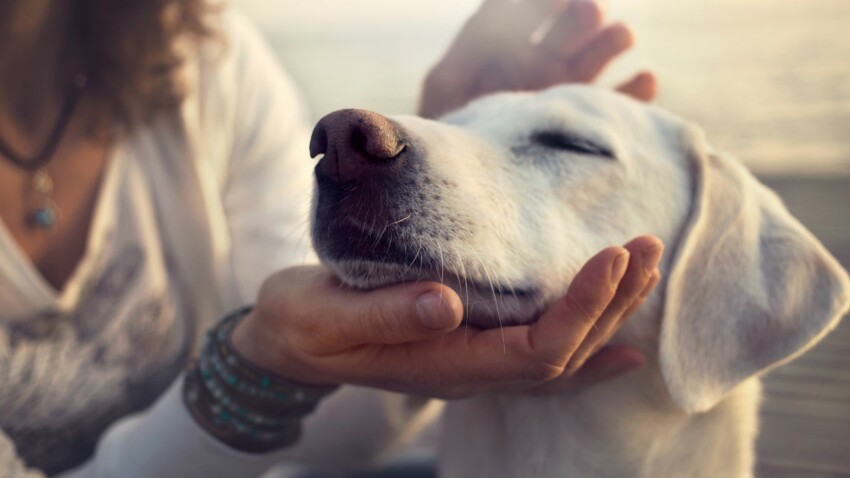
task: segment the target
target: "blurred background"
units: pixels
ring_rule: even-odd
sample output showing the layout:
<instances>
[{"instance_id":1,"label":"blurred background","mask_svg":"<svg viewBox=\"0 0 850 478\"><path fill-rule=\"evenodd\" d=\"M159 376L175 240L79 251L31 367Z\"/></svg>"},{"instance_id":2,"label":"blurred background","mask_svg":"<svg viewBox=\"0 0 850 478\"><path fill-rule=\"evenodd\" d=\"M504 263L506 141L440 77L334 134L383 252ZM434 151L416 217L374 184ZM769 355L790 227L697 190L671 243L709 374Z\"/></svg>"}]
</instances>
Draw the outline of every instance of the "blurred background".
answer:
<instances>
[{"instance_id":1,"label":"blurred background","mask_svg":"<svg viewBox=\"0 0 850 478\"><path fill-rule=\"evenodd\" d=\"M658 0L608 0L609 17L633 24L638 39L636 47L603 76L602 83L613 84L638 68L652 68L662 78L658 103L705 126L713 143L736 154L758 171L807 173L850 172L850 0L693 0L681 3ZM439 57L467 17L475 10L481 0L309 0L233 0L261 26L274 48L307 97L316 117L342 107L363 107L389 114L414 112L423 74Z\"/></svg>"},{"instance_id":2,"label":"blurred background","mask_svg":"<svg viewBox=\"0 0 850 478\"><path fill-rule=\"evenodd\" d=\"M789 207L844 264L850 268L850 0L694 0L683 2L656 0L608 0L609 17L631 23L637 34L637 46L603 76L602 84L614 84L638 68L657 71L661 87L657 103L704 126L713 145L737 155L784 198ZM387 114L415 112L422 77L443 52L464 21L477 7L480 0L231 0L258 23L281 60L304 92L315 119L333 110L348 107L368 108ZM846 321L827 340L801 359L768 375L757 471L760 477L823 477L850 476L850 322Z\"/></svg>"}]
</instances>

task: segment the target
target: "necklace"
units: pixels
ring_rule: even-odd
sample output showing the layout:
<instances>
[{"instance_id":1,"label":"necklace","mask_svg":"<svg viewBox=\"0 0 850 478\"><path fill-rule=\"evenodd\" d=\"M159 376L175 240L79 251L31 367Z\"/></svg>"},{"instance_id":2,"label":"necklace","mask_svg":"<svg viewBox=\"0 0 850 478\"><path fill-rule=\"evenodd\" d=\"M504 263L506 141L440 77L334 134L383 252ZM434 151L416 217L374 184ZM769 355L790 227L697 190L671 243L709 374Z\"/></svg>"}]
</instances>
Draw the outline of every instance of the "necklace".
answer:
<instances>
[{"instance_id":1,"label":"necklace","mask_svg":"<svg viewBox=\"0 0 850 478\"><path fill-rule=\"evenodd\" d=\"M43 148L35 155L28 158L15 150L0 137L0 156L4 157L14 165L32 174L26 219L26 223L31 227L50 231L58 221L61 212L52 198L53 190L53 181L44 168L53 156L66 129L78 102L80 95L86 84L86 75L78 74L75 78L70 91L66 96L56 123L51 131Z\"/></svg>"}]
</instances>

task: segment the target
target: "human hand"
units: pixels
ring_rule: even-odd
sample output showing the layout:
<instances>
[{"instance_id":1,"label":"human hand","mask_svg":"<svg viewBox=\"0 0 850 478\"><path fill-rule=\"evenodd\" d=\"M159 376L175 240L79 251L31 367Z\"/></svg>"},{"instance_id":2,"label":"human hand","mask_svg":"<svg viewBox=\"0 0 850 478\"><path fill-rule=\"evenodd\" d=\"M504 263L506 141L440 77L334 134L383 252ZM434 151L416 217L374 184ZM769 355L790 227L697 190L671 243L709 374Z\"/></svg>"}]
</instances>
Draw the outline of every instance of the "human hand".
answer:
<instances>
[{"instance_id":1,"label":"human hand","mask_svg":"<svg viewBox=\"0 0 850 478\"><path fill-rule=\"evenodd\" d=\"M255 309L234 330L231 343L245 358L259 366L287 378L306 383L350 383L440 398L464 397L488 391L557 391L586 385L624 373L641 365L644 357L636 349L620 346L595 352L602 347L632 311L639 306L658 281L657 264L663 248L658 239L644 235L621 247L606 248L588 261L574 279L565 297L553 302L535 323L487 330L460 327L463 310L459 296L447 286L430 282L391 286L367 292L346 289L327 271L319 266L291 268L270 277L263 286Z\"/></svg>"},{"instance_id":2,"label":"human hand","mask_svg":"<svg viewBox=\"0 0 850 478\"><path fill-rule=\"evenodd\" d=\"M622 23L604 24L604 10L595 0L484 0L483 4L464 26L445 55L429 73L425 81L420 106L420 115L433 118L460 107L480 96L498 91L536 90L562 83L589 83L595 80L602 70L618 55L630 48L634 41L632 31ZM617 87L618 91L643 101L650 101L656 93L656 79L651 73L641 72ZM541 24L552 26L540 39Z\"/></svg>"}]
</instances>

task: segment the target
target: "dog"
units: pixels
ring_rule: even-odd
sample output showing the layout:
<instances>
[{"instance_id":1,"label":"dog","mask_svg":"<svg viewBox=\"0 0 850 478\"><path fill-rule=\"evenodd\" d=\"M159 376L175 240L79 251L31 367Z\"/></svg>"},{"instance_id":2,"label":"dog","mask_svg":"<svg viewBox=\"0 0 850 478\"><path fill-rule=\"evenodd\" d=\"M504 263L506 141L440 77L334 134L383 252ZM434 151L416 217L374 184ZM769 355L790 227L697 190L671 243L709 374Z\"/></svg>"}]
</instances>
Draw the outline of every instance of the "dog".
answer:
<instances>
[{"instance_id":1,"label":"dog","mask_svg":"<svg viewBox=\"0 0 850 478\"><path fill-rule=\"evenodd\" d=\"M444 415L439 474L444 478L497 477L752 477L760 391L759 376L803 353L825 335L850 308L850 279L835 259L786 209L779 198L730 156L712 150L700 129L661 109L612 92L586 86L561 86L537 93L504 93L482 98L436 122L409 116L386 117L361 110L344 110L327 115L315 126L310 153L318 157L312 224L313 244L320 258L345 284L362 289L418 280L440 281L457 290L466 305L465 322L480 328L532 322L550 302L563 295L579 268L594 252L640 234L653 234L666 242L668 253L659 266L663 281L611 340L641 348L648 364L639 371L569 394L525 396L493 394L449 402Z\"/></svg>"}]
</instances>

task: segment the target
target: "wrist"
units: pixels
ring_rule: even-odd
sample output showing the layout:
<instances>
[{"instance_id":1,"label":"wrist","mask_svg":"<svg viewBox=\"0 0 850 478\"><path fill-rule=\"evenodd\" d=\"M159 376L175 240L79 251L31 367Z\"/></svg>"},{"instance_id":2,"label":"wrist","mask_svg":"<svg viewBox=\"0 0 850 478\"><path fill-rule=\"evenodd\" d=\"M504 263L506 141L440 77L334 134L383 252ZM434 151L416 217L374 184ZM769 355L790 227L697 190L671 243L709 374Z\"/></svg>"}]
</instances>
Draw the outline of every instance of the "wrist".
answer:
<instances>
[{"instance_id":1,"label":"wrist","mask_svg":"<svg viewBox=\"0 0 850 478\"><path fill-rule=\"evenodd\" d=\"M199 357L186 374L184 381L184 400L191 414L198 424L219 440L236 449L248 452L267 452L287 446L296 441L299 435L301 419L314 409L322 398L334 390L336 386L310 386L294 382L267 371L244 358L232 345L231 335L250 313L249 309L241 309L229 315L209 331ZM255 345L253 341L247 340L246 344ZM251 335L246 334L245 338L250 339Z\"/></svg>"},{"instance_id":2,"label":"wrist","mask_svg":"<svg viewBox=\"0 0 850 478\"><path fill-rule=\"evenodd\" d=\"M236 324L229 336L229 342L238 354L258 367L268 370L280 370L279 357L281 348L271 340L269 333L260 329L256 309L252 309L245 317Z\"/></svg>"}]
</instances>

